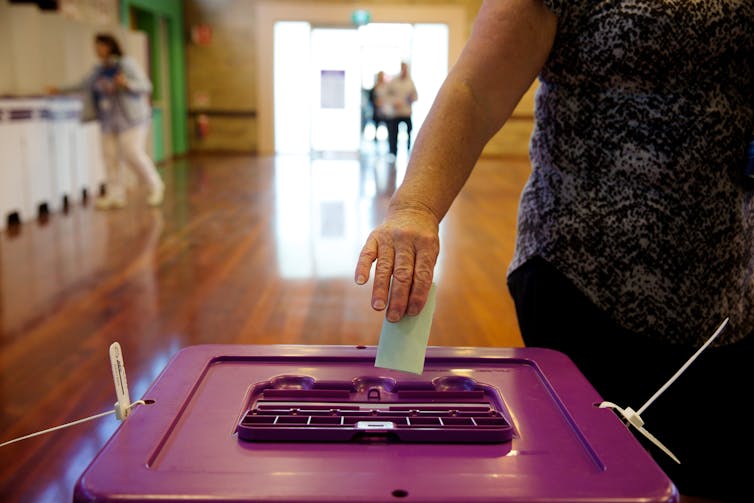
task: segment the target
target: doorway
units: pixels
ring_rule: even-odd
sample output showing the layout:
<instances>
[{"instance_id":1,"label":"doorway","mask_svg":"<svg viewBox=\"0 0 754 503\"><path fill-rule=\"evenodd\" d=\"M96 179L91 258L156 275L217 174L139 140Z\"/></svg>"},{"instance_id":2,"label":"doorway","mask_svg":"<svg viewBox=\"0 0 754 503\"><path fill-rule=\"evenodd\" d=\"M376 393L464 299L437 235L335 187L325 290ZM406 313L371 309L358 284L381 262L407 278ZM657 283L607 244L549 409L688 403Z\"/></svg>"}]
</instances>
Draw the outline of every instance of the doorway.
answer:
<instances>
[{"instance_id":1,"label":"doorway","mask_svg":"<svg viewBox=\"0 0 754 503\"><path fill-rule=\"evenodd\" d=\"M257 152L263 155L283 153L311 154L312 108L314 99L320 100L322 79L321 68L319 75L311 68L312 32L321 29L364 31L342 20L351 20L353 7L345 4L319 3L314 7L308 2L260 0L256 7L258 81L257 88ZM410 28L413 42L408 52L413 76L420 95L414 109L414 131L418 131L417 122L422 122L448 69L460 55L467 36L467 8L456 4L416 5L391 5L375 5L370 8L372 22L364 26L371 29L393 25L402 25ZM360 63L361 89L373 83L375 71ZM336 85L338 80L350 76L325 75L326 83ZM361 124L361 112L358 108L348 119ZM289 139L285 148L276 140L282 133ZM392 62L395 68L386 72L397 74L401 57ZM290 89L287 94L276 86L287 81ZM416 57L411 51L423 51L424 57ZM428 75L426 83L421 83L422 74ZM375 59L361 55L362 62ZM429 71L423 71L419 66L426 66ZM432 35L443 38L440 43ZM286 44L280 44L281 36Z\"/></svg>"},{"instance_id":2,"label":"doorway","mask_svg":"<svg viewBox=\"0 0 754 503\"><path fill-rule=\"evenodd\" d=\"M153 110L152 126L150 130L150 141L152 148L153 159L157 162L185 153L188 149L185 64L184 47L183 4L178 0L166 0L159 2L148 0L121 0L120 7L122 24L132 29L145 32L149 43L148 54L149 63L146 69L153 84L152 102Z\"/></svg>"},{"instance_id":3,"label":"doorway","mask_svg":"<svg viewBox=\"0 0 754 503\"><path fill-rule=\"evenodd\" d=\"M402 61L408 62L419 96L413 111L414 133L418 131L448 70L448 26L444 24L372 23L357 28L319 27L306 22L278 21L274 28L274 109L275 153L300 154L314 152L356 152L360 150L365 127L364 109L366 93L372 86L378 71L384 71L387 76L397 75ZM366 133L375 135L373 128Z\"/></svg>"},{"instance_id":4,"label":"doorway","mask_svg":"<svg viewBox=\"0 0 754 503\"><path fill-rule=\"evenodd\" d=\"M171 94L171 84L169 65L170 59L169 33L170 27L170 20L163 16L146 11L136 7L131 7L130 14L133 28L147 33L149 66L146 70L153 85L153 91L151 95L152 119L148 140L152 159L157 163L173 156Z\"/></svg>"}]
</instances>

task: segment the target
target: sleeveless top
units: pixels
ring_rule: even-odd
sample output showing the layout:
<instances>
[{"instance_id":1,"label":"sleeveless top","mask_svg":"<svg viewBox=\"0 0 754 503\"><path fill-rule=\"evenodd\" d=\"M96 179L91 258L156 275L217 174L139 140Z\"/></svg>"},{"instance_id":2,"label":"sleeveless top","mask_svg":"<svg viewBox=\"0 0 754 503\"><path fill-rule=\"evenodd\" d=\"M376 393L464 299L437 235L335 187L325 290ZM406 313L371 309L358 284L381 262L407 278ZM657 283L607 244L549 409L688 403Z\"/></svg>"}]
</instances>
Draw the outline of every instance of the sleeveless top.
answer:
<instances>
[{"instance_id":1,"label":"sleeveless top","mask_svg":"<svg viewBox=\"0 0 754 503\"><path fill-rule=\"evenodd\" d=\"M535 127L529 144L532 171L520 199L516 247L509 273L533 256L541 256L565 275L596 305L629 331L673 343L700 345L727 316L731 321L715 345L739 341L754 329L754 183L744 177L744 163L754 127L754 0L543 0L558 18L557 34L548 60L540 72L535 111Z\"/></svg>"}]
</instances>

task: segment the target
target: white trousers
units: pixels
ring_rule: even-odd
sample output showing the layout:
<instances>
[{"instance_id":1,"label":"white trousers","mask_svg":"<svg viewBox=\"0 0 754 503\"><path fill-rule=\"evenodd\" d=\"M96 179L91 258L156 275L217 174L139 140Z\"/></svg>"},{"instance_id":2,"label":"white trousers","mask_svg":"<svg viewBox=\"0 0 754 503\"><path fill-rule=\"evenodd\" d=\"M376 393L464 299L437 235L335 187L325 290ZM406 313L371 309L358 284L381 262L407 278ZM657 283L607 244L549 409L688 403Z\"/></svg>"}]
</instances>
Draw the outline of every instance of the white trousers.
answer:
<instances>
[{"instance_id":1,"label":"white trousers","mask_svg":"<svg viewBox=\"0 0 754 503\"><path fill-rule=\"evenodd\" d=\"M139 178L146 182L151 192L163 188L163 182L152 160L146 152L146 144L149 127L149 122L118 133L105 132L102 136L103 146L103 154L106 166L107 176L106 186L108 195L120 199L125 199L126 193L125 166L126 164L134 170Z\"/></svg>"}]
</instances>

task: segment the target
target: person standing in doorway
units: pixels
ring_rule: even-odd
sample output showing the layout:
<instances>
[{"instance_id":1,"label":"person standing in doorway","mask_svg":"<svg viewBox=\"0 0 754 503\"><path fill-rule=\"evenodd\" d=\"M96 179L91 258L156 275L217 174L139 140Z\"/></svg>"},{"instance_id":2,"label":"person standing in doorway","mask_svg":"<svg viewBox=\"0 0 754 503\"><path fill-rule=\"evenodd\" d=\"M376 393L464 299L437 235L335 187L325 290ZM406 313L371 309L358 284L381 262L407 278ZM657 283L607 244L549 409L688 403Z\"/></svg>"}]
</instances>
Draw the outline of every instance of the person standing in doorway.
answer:
<instances>
[{"instance_id":1,"label":"person standing in doorway","mask_svg":"<svg viewBox=\"0 0 754 503\"><path fill-rule=\"evenodd\" d=\"M401 69L400 74L391 79L388 83L388 96L393 109L393 118L387 121L388 131L389 152L393 155L397 155L398 134L400 123L405 123L408 137L407 144L407 151L410 151L411 145L412 119L411 119L413 103L418 99L416 88L409 72L408 64L405 61L401 63Z\"/></svg>"},{"instance_id":2,"label":"person standing in doorway","mask_svg":"<svg viewBox=\"0 0 754 503\"><path fill-rule=\"evenodd\" d=\"M127 203L124 175L124 164L130 166L149 187L147 203L152 206L159 206L163 202L164 184L152 160L146 151L146 144L151 118L150 98L152 90L152 83L134 59L124 54L116 38L108 33L96 34L94 47L99 61L80 84L63 88L49 88L52 94L78 92L90 93L103 133L103 149L107 171L106 194L96 199L95 207L99 209L123 208Z\"/></svg>"},{"instance_id":3,"label":"person standing in doorway","mask_svg":"<svg viewBox=\"0 0 754 503\"><path fill-rule=\"evenodd\" d=\"M376 74L374 86L369 93L369 98L372 109L372 119L375 130L374 143L378 141L377 133L381 124L387 127L389 119L392 115L392 107L387 98L388 89L384 71L380 71Z\"/></svg>"}]
</instances>

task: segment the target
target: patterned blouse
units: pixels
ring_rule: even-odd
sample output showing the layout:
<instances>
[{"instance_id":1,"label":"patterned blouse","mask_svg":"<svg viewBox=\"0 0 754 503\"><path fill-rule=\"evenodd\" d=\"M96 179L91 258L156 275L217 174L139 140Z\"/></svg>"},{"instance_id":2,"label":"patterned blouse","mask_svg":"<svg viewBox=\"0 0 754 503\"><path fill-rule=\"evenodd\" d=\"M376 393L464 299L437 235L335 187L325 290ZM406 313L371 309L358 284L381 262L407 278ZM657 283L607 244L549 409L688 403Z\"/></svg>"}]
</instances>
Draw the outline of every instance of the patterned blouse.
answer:
<instances>
[{"instance_id":1,"label":"patterned blouse","mask_svg":"<svg viewBox=\"0 0 754 503\"><path fill-rule=\"evenodd\" d=\"M533 170L521 196L516 249L509 273L535 255L541 256L569 278L591 301L627 330L675 343L700 345L727 316L731 323L718 341L719 345L738 341L754 330L754 184L743 177L744 162L754 126L754 0L545 0L545 4L558 16L558 28L551 54L540 74L540 85L536 99L536 123L529 147Z\"/></svg>"}]
</instances>

